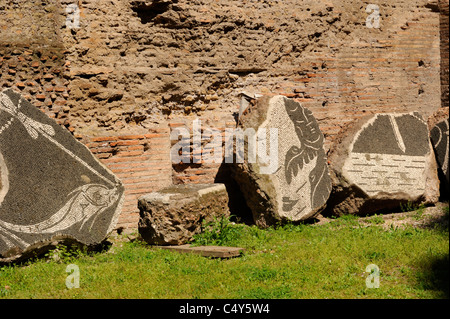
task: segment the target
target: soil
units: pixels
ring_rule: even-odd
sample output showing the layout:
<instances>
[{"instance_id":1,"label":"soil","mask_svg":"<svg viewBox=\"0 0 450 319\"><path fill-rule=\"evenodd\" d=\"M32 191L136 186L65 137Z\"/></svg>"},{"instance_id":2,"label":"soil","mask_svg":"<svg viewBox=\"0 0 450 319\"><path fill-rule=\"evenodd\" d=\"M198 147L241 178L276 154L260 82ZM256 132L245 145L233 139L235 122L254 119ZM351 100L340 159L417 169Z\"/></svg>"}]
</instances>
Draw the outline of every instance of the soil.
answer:
<instances>
[{"instance_id":1,"label":"soil","mask_svg":"<svg viewBox=\"0 0 450 319\"><path fill-rule=\"evenodd\" d=\"M402 212L404 211L395 212L386 214L372 215L357 218L361 226L381 225L385 229L405 228L407 226L411 226L419 228L432 228L438 226L446 229L449 225L448 211L449 203L447 202L438 202L433 206L425 207L410 211ZM321 215L316 217L317 222L312 225L321 225L335 221L337 219L325 217ZM377 218L382 217L383 222L379 221L374 222L374 218ZM446 213L445 207L447 207L447 211Z\"/></svg>"}]
</instances>

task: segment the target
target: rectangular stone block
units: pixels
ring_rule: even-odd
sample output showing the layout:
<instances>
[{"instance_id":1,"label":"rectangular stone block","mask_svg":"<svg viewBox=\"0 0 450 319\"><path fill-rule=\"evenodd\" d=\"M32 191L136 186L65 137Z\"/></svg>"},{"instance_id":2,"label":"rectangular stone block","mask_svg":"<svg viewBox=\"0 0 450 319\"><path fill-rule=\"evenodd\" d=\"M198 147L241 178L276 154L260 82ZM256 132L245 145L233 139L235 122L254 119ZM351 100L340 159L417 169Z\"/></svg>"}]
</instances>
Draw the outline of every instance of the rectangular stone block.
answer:
<instances>
[{"instance_id":1,"label":"rectangular stone block","mask_svg":"<svg viewBox=\"0 0 450 319\"><path fill-rule=\"evenodd\" d=\"M215 246L191 246L188 244L177 246L157 246L158 248L183 253L191 253L200 255L204 257L221 258L226 258L239 257L245 250L242 248L237 247Z\"/></svg>"},{"instance_id":2,"label":"rectangular stone block","mask_svg":"<svg viewBox=\"0 0 450 319\"><path fill-rule=\"evenodd\" d=\"M176 185L165 188L159 191L141 196L138 201L138 206L140 213L140 218L138 226L139 233L146 242L150 244L163 245L178 245L185 244L192 240L192 236L202 231L202 223L211 221L216 217L229 216L228 199L228 195L224 184L186 184L184 185Z\"/></svg>"}]
</instances>

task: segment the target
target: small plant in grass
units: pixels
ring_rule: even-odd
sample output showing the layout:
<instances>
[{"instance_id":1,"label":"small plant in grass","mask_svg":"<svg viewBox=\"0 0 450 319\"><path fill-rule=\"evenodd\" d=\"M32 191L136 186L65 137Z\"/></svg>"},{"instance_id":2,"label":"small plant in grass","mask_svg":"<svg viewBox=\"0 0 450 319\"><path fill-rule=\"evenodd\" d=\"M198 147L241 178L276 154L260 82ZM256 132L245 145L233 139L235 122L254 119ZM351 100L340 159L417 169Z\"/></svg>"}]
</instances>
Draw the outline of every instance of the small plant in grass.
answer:
<instances>
[{"instance_id":1,"label":"small plant in grass","mask_svg":"<svg viewBox=\"0 0 450 319\"><path fill-rule=\"evenodd\" d=\"M400 203L400 208L402 212L409 212L419 210L424 210L425 206L424 204L418 204L411 201L406 202L408 203Z\"/></svg>"},{"instance_id":2,"label":"small plant in grass","mask_svg":"<svg viewBox=\"0 0 450 319\"><path fill-rule=\"evenodd\" d=\"M448 218L449 216L449 206L445 206L444 208L443 206L443 210L442 208L445 217Z\"/></svg>"},{"instance_id":3,"label":"small plant in grass","mask_svg":"<svg viewBox=\"0 0 450 319\"><path fill-rule=\"evenodd\" d=\"M402 212L409 212L416 211L416 213L412 217L416 220L420 220L423 216L423 214L425 210L425 205L423 204L419 204L409 201L405 204L401 203L400 206L400 210L401 208Z\"/></svg>"},{"instance_id":4,"label":"small plant in grass","mask_svg":"<svg viewBox=\"0 0 450 319\"><path fill-rule=\"evenodd\" d=\"M400 208L402 212L407 212L412 211L416 209L416 205L413 202L409 201L406 203L400 203Z\"/></svg>"},{"instance_id":5,"label":"small plant in grass","mask_svg":"<svg viewBox=\"0 0 450 319\"><path fill-rule=\"evenodd\" d=\"M351 214L345 214L347 215L342 215L335 219L336 220L332 223L335 227L348 226L358 226L359 224L359 218L357 215Z\"/></svg>"},{"instance_id":6,"label":"small plant in grass","mask_svg":"<svg viewBox=\"0 0 450 319\"><path fill-rule=\"evenodd\" d=\"M375 214L374 216L367 220L371 223L374 224L383 224L385 222L382 216L381 215L377 215Z\"/></svg>"},{"instance_id":7,"label":"small plant in grass","mask_svg":"<svg viewBox=\"0 0 450 319\"><path fill-rule=\"evenodd\" d=\"M48 251L45 255L46 258L53 261L58 262L63 262L61 263L69 262L85 254L86 253L85 249L80 248L78 245L73 244L71 245L59 244L53 249Z\"/></svg>"},{"instance_id":8,"label":"small plant in grass","mask_svg":"<svg viewBox=\"0 0 450 319\"><path fill-rule=\"evenodd\" d=\"M8 295L10 291L10 287L6 285L7 286L0 286L0 297L4 297L8 296Z\"/></svg>"},{"instance_id":9,"label":"small plant in grass","mask_svg":"<svg viewBox=\"0 0 450 319\"><path fill-rule=\"evenodd\" d=\"M200 233L193 236L194 238L193 245L197 246L204 245L212 245L223 246L229 244L234 241L236 241L242 236L243 230L242 226L231 222L229 217L223 216L219 218L215 217L213 221L205 223L202 227L203 231Z\"/></svg>"},{"instance_id":10,"label":"small plant in grass","mask_svg":"<svg viewBox=\"0 0 450 319\"><path fill-rule=\"evenodd\" d=\"M418 206L414 215L413 218L417 220L420 220L423 216L425 210L425 206L426 205L422 204Z\"/></svg>"}]
</instances>

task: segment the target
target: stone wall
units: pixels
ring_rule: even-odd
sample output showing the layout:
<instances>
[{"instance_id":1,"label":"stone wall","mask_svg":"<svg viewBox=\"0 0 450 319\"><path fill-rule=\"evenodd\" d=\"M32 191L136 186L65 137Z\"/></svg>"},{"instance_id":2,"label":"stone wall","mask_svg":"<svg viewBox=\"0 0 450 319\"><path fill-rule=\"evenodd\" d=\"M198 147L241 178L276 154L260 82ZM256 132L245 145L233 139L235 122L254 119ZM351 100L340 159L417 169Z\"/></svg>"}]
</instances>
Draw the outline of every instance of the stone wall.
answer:
<instances>
[{"instance_id":1,"label":"stone wall","mask_svg":"<svg viewBox=\"0 0 450 319\"><path fill-rule=\"evenodd\" d=\"M0 88L14 88L35 105L45 111L49 116L57 119L58 123L68 126L67 117L69 110L67 105L69 81L63 76L67 69L64 48L61 37L60 26L63 22L61 7L58 2L42 1L1 1L0 2Z\"/></svg>"},{"instance_id":2,"label":"stone wall","mask_svg":"<svg viewBox=\"0 0 450 319\"><path fill-rule=\"evenodd\" d=\"M269 95L280 94L294 98L312 111L324 133L326 150L335 136L345 124L366 114L381 112L419 111L426 117L442 105L448 107L448 61L441 66L441 60L448 56L448 1L406 0L395 1L379 0L338 0L334 1L286 0L217 1L213 0L39 0L0 0L0 87L12 87L71 131L123 180L126 190L126 203L118 226L128 228L137 226L137 196L173 183L211 182L220 178L224 164L172 164L170 158L170 133L173 128L183 126L192 129L192 121L198 117L204 124L222 130L235 124L235 116L239 106L239 93L244 90ZM79 28L66 26L66 7L75 3L79 9ZM379 28L368 16L377 14L373 5L379 6Z\"/></svg>"},{"instance_id":3,"label":"stone wall","mask_svg":"<svg viewBox=\"0 0 450 319\"><path fill-rule=\"evenodd\" d=\"M449 107L449 0L439 0L440 22L440 39L441 73L441 93L442 107Z\"/></svg>"}]
</instances>

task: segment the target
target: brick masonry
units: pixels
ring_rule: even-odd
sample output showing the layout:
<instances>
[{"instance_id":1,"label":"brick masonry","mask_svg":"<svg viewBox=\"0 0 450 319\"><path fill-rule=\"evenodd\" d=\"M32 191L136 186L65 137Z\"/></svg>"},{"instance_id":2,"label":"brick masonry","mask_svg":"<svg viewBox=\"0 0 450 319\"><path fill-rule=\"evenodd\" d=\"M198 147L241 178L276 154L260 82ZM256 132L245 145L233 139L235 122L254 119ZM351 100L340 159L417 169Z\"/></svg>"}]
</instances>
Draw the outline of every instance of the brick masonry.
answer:
<instances>
[{"instance_id":1,"label":"brick masonry","mask_svg":"<svg viewBox=\"0 0 450 319\"><path fill-rule=\"evenodd\" d=\"M13 88L20 93L28 100L43 111L49 116L53 118L60 124L69 128L68 120L68 114L70 109L67 105L67 101L69 97L68 88L69 82L61 76L66 68L64 56L61 50L57 48L43 49L28 46L20 47L11 46L0 48L0 61L1 83L2 88Z\"/></svg>"},{"instance_id":2,"label":"brick masonry","mask_svg":"<svg viewBox=\"0 0 450 319\"><path fill-rule=\"evenodd\" d=\"M442 107L449 107L449 0L439 0L440 24L440 48L441 66L440 70L441 78L441 95Z\"/></svg>"},{"instance_id":3,"label":"brick masonry","mask_svg":"<svg viewBox=\"0 0 450 319\"><path fill-rule=\"evenodd\" d=\"M123 206L123 211L119 218L117 227L128 229L137 228L137 224L139 219L137 205L138 197L145 194L168 186L172 184L171 178L172 172L170 157L169 128L156 128L151 130L146 134L141 134L97 137L77 136L101 161L107 167L122 181L125 187L125 198Z\"/></svg>"},{"instance_id":4,"label":"brick masonry","mask_svg":"<svg viewBox=\"0 0 450 319\"><path fill-rule=\"evenodd\" d=\"M137 228L137 199L139 195L171 184L210 182L227 179L226 164L172 164L170 157L170 132L181 125L192 130L192 121L198 116L205 125L224 131L224 127L233 127L239 106L238 94L243 90L270 95L280 94L296 99L313 112L325 137L325 149L329 148L335 136L346 123L369 113L420 111L426 118L440 107L448 107L448 1L408 0L391 1L385 0L361 1L357 0L313 1L308 0L262 1L169 0L161 1L42 0L38 1L14 0L0 3L0 88L11 87L72 132L106 165L122 179L126 188L126 199L118 227ZM71 4L79 5L79 28L66 27L66 7ZM372 12L365 12L369 4L377 4L380 14L380 28L369 28L365 21Z\"/></svg>"}]
</instances>

